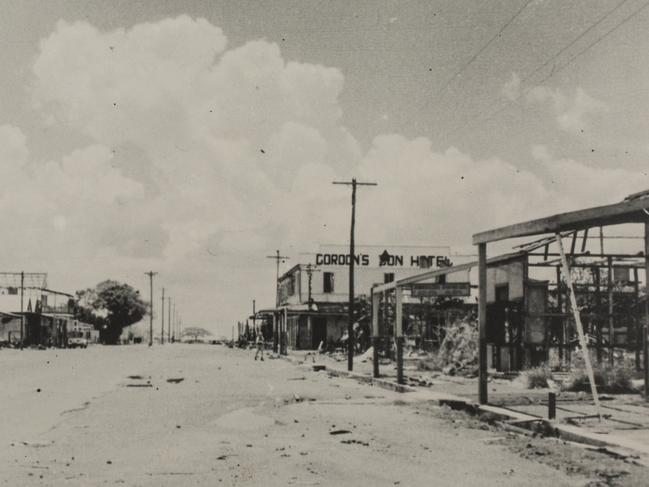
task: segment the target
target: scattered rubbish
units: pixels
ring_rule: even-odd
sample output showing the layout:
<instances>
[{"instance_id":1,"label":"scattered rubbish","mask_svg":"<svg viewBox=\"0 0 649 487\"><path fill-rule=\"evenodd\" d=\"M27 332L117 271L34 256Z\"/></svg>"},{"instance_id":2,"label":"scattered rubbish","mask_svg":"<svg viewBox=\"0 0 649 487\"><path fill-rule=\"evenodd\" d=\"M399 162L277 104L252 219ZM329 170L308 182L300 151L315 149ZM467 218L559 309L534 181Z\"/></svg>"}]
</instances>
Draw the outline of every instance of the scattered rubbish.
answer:
<instances>
[{"instance_id":1,"label":"scattered rubbish","mask_svg":"<svg viewBox=\"0 0 649 487\"><path fill-rule=\"evenodd\" d=\"M134 380L140 380L144 378L143 376L139 375L129 375L128 378Z\"/></svg>"},{"instance_id":2,"label":"scattered rubbish","mask_svg":"<svg viewBox=\"0 0 649 487\"><path fill-rule=\"evenodd\" d=\"M348 440L342 440L341 443L346 444L359 444L363 446L369 446L369 443L367 442L362 441L354 439L350 439Z\"/></svg>"},{"instance_id":3,"label":"scattered rubbish","mask_svg":"<svg viewBox=\"0 0 649 487\"><path fill-rule=\"evenodd\" d=\"M287 380L291 381L306 380L306 377L303 376L301 377L288 378Z\"/></svg>"},{"instance_id":4,"label":"scattered rubbish","mask_svg":"<svg viewBox=\"0 0 649 487\"><path fill-rule=\"evenodd\" d=\"M182 378L168 378L167 381L169 383L176 383L176 384L181 382L184 381L184 378L180 377Z\"/></svg>"},{"instance_id":5,"label":"scattered rubbish","mask_svg":"<svg viewBox=\"0 0 649 487\"><path fill-rule=\"evenodd\" d=\"M22 445L29 447L38 448L49 447L53 445L53 442L29 442L21 441Z\"/></svg>"},{"instance_id":6,"label":"scattered rubbish","mask_svg":"<svg viewBox=\"0 0 649 487\"><path fill-rule=\"evenodd\" d=\"M227 459L227 455L222 455L218 457L217 456L217 460L225 460Z\"/></svg>"},{"instance_id":7,"label":"scattered rubbish","mask_svg":"<svg viewBox=\"0 0 649 487\"><path fill-rule=\"evenodd\" d=\"M319 365L317 364L312 366L313 370L317 372L326 370L326 366L324 365Z\"/></svg>"},{"instance_id":8,"label":"scattered rubbish","mask_svg":"<svg viewBox=\"0 0 649 487\"><path fill-rule=\"evenodd\" d=\"M352 434L350 430L338 429L340 430L334 430L329 433L331 435Z\"/></svg>"},{"instance_id":9,"label":"scattered rubbish","mask_svg":"<svg viewBox=\"0 0 649 487\"><path fill-rule=\"evenodd\" d=\"M126 387L153 387L152 384L148 383L144 384L126 384Z\"/></svg>"}]
</instances>

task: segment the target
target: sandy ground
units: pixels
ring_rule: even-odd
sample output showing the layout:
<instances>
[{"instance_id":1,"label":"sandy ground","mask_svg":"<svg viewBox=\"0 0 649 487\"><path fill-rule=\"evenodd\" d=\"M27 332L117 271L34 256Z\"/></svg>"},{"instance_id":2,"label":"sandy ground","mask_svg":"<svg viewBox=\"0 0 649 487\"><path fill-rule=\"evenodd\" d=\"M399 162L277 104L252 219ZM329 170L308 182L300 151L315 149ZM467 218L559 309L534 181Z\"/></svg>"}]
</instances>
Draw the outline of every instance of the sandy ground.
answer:
<instances>
[{"instance_id":1,"label":"sandy ground","mask_svg":"<svg viewBox=\"0 0 649 487\"><path fill-rule=\"evenodd\" d=\"M561 486L588 485L587 472L577 469L558 469L539 462L502 442L502 432L465 427L458 420L435 413L428 405L410 404L408 396L301 369L283 360L253 361L253 353L216 346L176 345L163 346L96 347L85 350L0 351L0 378L2 385L0 400L0 481L5 485L89 486L121 484L131 486L297 485L454 486Z\"/></svg>"}]
</instances>

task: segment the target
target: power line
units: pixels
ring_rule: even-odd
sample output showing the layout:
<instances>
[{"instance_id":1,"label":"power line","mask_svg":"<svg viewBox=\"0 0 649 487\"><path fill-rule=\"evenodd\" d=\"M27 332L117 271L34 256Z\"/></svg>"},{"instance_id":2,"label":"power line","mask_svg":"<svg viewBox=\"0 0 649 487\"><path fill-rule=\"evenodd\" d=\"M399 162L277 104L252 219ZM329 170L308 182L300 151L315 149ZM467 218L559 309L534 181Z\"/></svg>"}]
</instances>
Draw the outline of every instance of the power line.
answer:
<instances>
[{"instance_id":1,"label":"power line","mask_svg":"<svg viewBox=\"0 0 649 487\"><path fill-rule=\"evenodd\" d=\"M500 29L496 34L495 34L466 62L442 85L433 96L426 101L418 111L403 124L403 126L408 125L412 120L429 106L431 102L437 99L455 80L459 76L485 51L489 48L516 19L533 0L527 0L515 13Z\"/></svg>"},{"instance_id":2,"label":"power line","mask_svg":"<svg viewBox=\"0 0 649 487\"><path fill-rule=\"evenodd\" d=\"M536 83L540 85L556 74L562 71L579 57L598 44L607 37L642 11L649 6L649 2L646 2L623 19L603 34L595 39L557 68L553 68L550 73ZM621 7L627 0L623 0L609 11L584 32L542 65L527 76L523 81L527 81L536 73L559 57L563 53L581 39L584 35L602 22ZM484 117L485 113L498 102L492 104L484 111L476 117L470 120L457 130L447 135L451 135L460 132L477 121L485 120L489 120L505 110L512 104L519 100L533 89L533 87L528 87L515 98L507 101L504 106Z\"/></svg>"}]
</instances>

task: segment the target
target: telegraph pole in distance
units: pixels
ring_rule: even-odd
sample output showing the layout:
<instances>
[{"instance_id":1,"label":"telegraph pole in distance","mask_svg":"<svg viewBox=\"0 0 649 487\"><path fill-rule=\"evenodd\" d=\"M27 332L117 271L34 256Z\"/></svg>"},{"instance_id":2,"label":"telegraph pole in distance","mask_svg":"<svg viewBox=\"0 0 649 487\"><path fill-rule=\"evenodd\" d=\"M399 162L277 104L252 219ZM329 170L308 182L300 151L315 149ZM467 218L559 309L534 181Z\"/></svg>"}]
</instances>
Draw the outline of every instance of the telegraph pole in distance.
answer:
<instances>
[{"instance_id":1,"label":"telegraph pole in distance","mask_svg":"<svg viewBox=\"0 0 649 487\"><path fill-rule=\"evenodd\" d=\"M349 262L349 311L348 334L348 371L353 371L354 343L353 325L354 317L354 269L355 247L355 220L356 192L357 186L377 186L377 183L369 182L358 182L354 177L352 180L339 182L335 181L331 184L338 185L352 185L351 206L351 220Z\"/></svg>"},{"instance_id":2,"label":"telegraph pole in distance","mask_svg":"<svg viewBox=\"0 0 649 487\"><path fill-rule=\"evenodd\" d=\"M166 299L168 299L168 323L171 323L171 298L170 296ZM164 335L164 331L163 329L163 333Z\"/></svg>"},{"instance_id":3,"label":"telegraph pole in distance","mask_svg":"<svg viewBox=\"0 0 649 487\"><path fill-rule=\"evenodd\" d=\"M150 287L150 329L149 346L151 347L153 343L153 276L157 274L157 272L150 271L144 274L149 275Z\"/></svg>"},{"instance_id":4,"label":"telegraph pole in distance","mask_svg":"<svg viewBox=\"0 0 649 487\"><path fill-rule=\"evenodd\" d=\"M20 341L20 347L22 351L24 344L25 327L24 324L24 278L25 274L23 270L20 275L21 277L21 292L20 296L21 318Z\"/></svg>"},{"instance_id":5,"label":"telegraph pole in distance","mask_svg":"<svg viewBox=\"0 0 649 487\"><path fill-rule=\"evenodd\" d=\"M308 278L308 308L311 312L313 303L312 292L312 278L314 272L320 272L320 270L316 268L313 264L309 263L306 266L306 270Z\"/></svg>"},{"instance_id":6,"label":"telegraph pole in distance","mask_svg":"<svg viewBox=\"0 0 649 487\"><path fill-rule=\"evenodd\" d=\"M279 306L279 268L280 260L286 260L290 257L280 255L280 251L276 249L276 254L272 256L266 256L266 258L272 259L276 259L276 280L275 284L276 292L276 308L275 312L273 316L273 325L275 329L273 331L274 338L273 341L273 349L275 353L279 349L281 354L282 348L281 344L282 342L282 327L281 322L277 314L277 309Z\"/></svg>"},{"instance_id":7,"label":"telegraph pole in distance","mask_svg":"<svg viewBox=\"0 0 649 487\"><path fill-rule=\"evenodd\" d=\"M161 318L161 344L165 343L164 342L164 312L165 294L165 290L166 289L162 288L162 297Z\"/></svg>"},{"instance_id":8,"label":"telegraph pole in distance","mask_svg":"<svg viewBox=\"0 0 649 487\"><path fill-rule=\"evenodd\" d=\"M173 323L175 327L176 319L176 304L174 300L173 309ZM168 325L168 340L170 343L171 335L171 328L172 324L171 321Z\"/></svg>"},{"instance_id":9,"label":"telegraph pole in distance","mask_svg":"<svg viewBox=\"0 0 649 487\"><path fill-rule=\"evenodd\" d=\"M289 257L280 255L280 251L276 249L276 255L266 256L266 258L272 259L276 260L276 287L275 285L276 291L276 307L279 306L279 269L280 261L287 260L289 259Z\"/></svg>"}]
</instances>

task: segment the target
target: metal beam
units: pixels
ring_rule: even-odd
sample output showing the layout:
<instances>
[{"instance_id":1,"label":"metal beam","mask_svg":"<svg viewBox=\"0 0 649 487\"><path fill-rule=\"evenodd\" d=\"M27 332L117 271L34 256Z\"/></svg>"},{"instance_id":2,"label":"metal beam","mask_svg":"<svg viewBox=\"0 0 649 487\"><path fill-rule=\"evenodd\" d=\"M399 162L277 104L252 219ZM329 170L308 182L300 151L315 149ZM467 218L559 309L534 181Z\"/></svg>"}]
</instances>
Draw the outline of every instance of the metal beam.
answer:
<instances>
[{"instance_id":1,"label":"metal beam","mask_svg":"<svg viewBox=\"0 0 649 487\"><path fill-rule=\"evenodd\" d=\"M487 347L486 321L487 303L487 271L486 244L481 242L478 246L478 252L479 258L478 262L479 288L478 315L479 323L479 400L480 404L486 404L488 401L488 394Z\"/></svg>"},{"instance_id":2,"label":"metal beam","mask_svg":"<svg viewBox=\"0 0 649 487\"><path fill-rule=\"evenodd\" d=\"M519 223L473 234L473 243L476 244L492 242L506 239L570 231L576 231L598 226L605 226L615 224L644 222L646 216L642 210L649 207L649 198L641 198L634 200L558 214L551 216Z\"/></svg>"}]
</instances>

